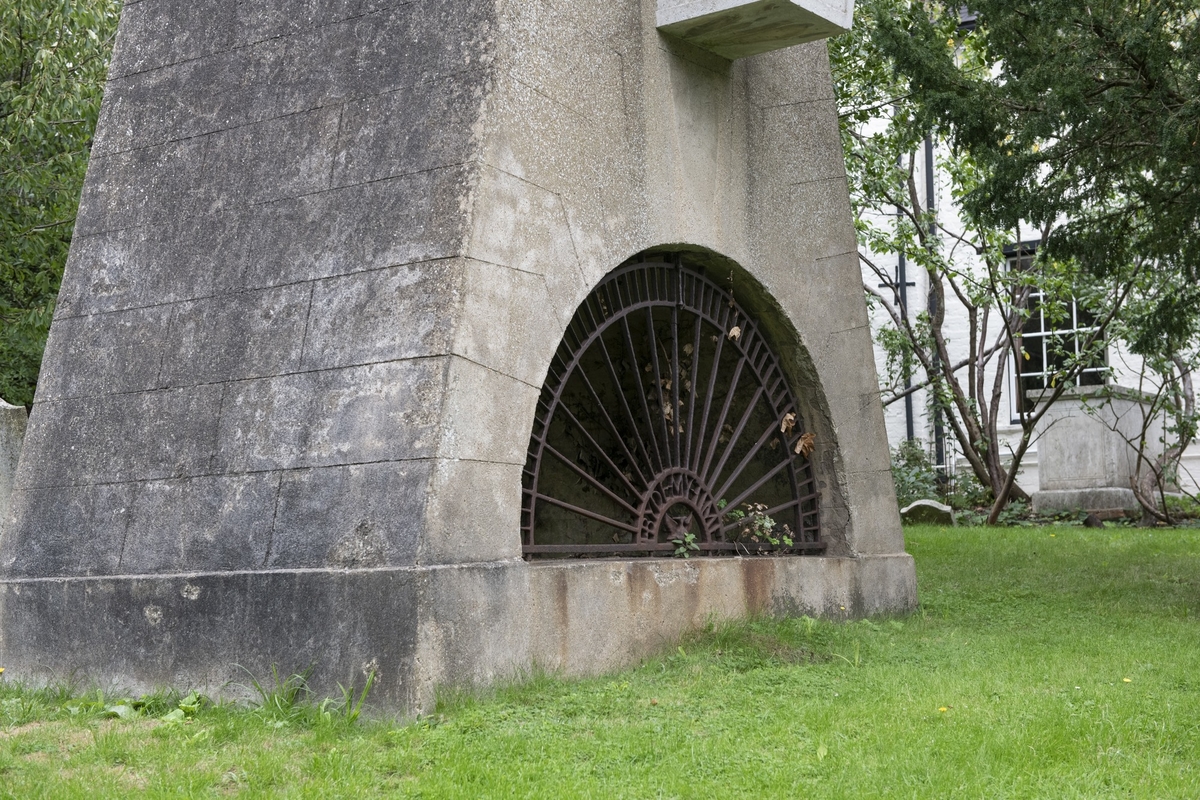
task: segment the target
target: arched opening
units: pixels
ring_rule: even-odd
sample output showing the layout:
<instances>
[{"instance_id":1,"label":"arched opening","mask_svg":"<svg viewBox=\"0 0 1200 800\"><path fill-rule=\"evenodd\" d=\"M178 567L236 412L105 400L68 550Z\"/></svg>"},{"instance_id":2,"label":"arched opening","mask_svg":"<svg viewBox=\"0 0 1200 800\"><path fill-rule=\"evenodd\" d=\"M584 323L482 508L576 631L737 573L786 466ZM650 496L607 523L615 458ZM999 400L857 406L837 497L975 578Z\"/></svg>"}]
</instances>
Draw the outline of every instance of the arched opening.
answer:
<instances>
[{"instance_id":1,"label":"arched opening","mask_svg":"<svg viewBox=\"0 0 1200 800\"><path fill-rule=\"evenodd\" d=\"M814 445L789 382L762 327L689 253L642 254L607 275L577 309L553 358L539 399L523 479L522 532L526 557L768 552L819 553L827 546L820 536L819 495L809 458Z\"/></svg>"}]
</instances>

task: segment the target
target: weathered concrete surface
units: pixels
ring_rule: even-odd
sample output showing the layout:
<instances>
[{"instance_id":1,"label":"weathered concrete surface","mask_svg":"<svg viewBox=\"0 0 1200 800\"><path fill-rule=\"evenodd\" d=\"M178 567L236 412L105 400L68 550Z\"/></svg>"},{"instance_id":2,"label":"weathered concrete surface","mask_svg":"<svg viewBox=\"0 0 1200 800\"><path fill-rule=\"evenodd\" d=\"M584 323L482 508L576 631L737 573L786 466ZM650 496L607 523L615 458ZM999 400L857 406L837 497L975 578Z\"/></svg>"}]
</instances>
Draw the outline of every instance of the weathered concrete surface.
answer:
<instances>
[{"instance_id":1,"label":"weathered concrete surface","mask_svg":"<svg viewBox=\"0 0 1200 800\"><path fill-rule=\"evenodd\" d=\"M525 629L543 566L519 562L521 475L540 386L571 314L602 276L641 251L673 247L729 266L792 380L817 443L814 461L830 558L795 561L793 578L769 580L784 607L808 608L808 580L847 593L854 613L913 608L916 596L894 499L824 44L814 43L734 62L657 33L654 1L341 0L334 3L128 0L124 12L91 165L0 554L0 661L19 675L76 669L100 681L155 683L217 679L223 663L298 668L315 658L328 686L378 664L380 697L411 711L427 700L434 683L475 682L529 667L543 652L505 639ZM648 605L636 622L669 637L684 617L659 616ZM204 580L213 604L184 602L185 582ZM536 641L563 641L548 610ZM158 606L175 627L143 624L147 605ZM587 657L587 640L567 638L568 661ZM615 643L609 664L642 650ZM115 636L134 650L124 656L106 642Z\"/></svg>"},{"instance_id":2,"label":"weathered concrete surface","mask_svg":"<svg viewBox=\"0 0 1200 800\"><path fill-rule=\"evenodd\" d=\"M13 406L0 398L0 526L7 514L27 424L27 412L23 406Z\"/></svg>"},{"instance_id":3,"label":"weathered concrete surface","mask_svg":"<svg viewBox=\"0 0 1200 800\"><path fill-rule=\"evenodd\" d=\"M1123 516L1126 510L1132 511L1140 508L1132 489L1109 487L1107 488L1075 489L1035 492L1032 496L1032 510L1038 514L1054 514L1064 512L1088 511L1109 518Z\"/></svg>"},{"instance_id":4,"label":"weathered concrete surface","mask_svg":"<svg viewBox=\"0 0 1200 800\"><path fill-rule=\"evenodd\" d=\"M561 561L531 565L518 561L466 565L348 570L293 570L11 580L0 583L0 628L4 633L6 674L65 680L85 676L138 692L168 684L200 688L215 695L247 696L250 676L267 677L273 666L288 674L313 667L312 686L317 692L338 693L337 684L362 686L369 672L377 673L373 702L400 710L430 709L438 685L487 683L521 676L536 667L570 675L592 675L615 669L659 651L684 632L712 621L754 614L806 614L845 619L905 609L916 588L910 560L903 556L856 558L724 558Z\"/></svg>"},{"instance_id":5,"label":"weathered concrete surface","mask_svg":"<svg viewBox=\"0 0 1200 800\"><path fill-rule=\"evenodd\" d=\"M930 499L920 499L901 509L900 514L902 521L909 524L939 524L952 526L956 524L954 509L948 505Z\"/></svg>"},{"instance_id":6,"label":"weathered concrete surface","mask_svg":"<svg viewBox=\"0 0 1200 800\"><path fill-rule=\"evenodd\" d=\"M658 0L657 19L659 30L727 58L736 59L842 34L850 29L854 7L854 0Z\"/></svg>"},{"instance_id":7,"label":"weathered concrete surface","mask_svg":"<svg viewBox=\"0 0 1200 800\"><path fill-rule=\"evenodd\" d=\"M1131 487L1137 472L1137 450L1129 443L1140 440L1147 406L1135 392L1124 390L1075 389L1066 393L1050 407L1039 424L1039 491L1032 495L1032 506L1036 513L1053 513L1080 509L1090 511L1139 508ZM1152 420L1147 433L1146 457L1153 460L1161 453L1162 419Z\"/></svg>"}]
</instances>

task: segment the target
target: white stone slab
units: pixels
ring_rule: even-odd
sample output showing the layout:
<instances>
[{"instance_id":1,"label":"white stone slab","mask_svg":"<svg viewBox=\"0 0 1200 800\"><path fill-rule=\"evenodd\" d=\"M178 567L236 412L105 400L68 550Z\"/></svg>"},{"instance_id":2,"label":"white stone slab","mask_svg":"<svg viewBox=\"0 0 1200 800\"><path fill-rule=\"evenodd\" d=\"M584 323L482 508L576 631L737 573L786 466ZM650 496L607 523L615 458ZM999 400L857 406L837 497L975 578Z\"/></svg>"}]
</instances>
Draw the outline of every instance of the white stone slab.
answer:
<instances>
[{"instance_id":1,"label":"white stone slab","mask_svg":"<svg viewBox=\"0 0 1200 800\"><path fill-rule=\"evenodd\" d=\"M729 59L746 57L794 45L838 35L850 29L852 23L854 0L658 0L657 27L663 33L684 40Z\"/></svg>"}]
</instances>

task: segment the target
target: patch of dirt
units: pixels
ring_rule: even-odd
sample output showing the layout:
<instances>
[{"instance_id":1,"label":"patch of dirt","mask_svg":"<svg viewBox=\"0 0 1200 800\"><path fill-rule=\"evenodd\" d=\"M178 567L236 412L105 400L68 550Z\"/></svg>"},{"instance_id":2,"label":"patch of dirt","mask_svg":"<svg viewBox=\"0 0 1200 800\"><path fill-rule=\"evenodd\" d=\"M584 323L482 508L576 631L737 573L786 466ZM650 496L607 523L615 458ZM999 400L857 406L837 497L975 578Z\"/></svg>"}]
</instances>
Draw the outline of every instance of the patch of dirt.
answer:
<instances>
[{"instance_id":1,"label":"patch of dirt","mask_svg":"<svg viewBox=\"0 0 1200 800\"><path fill-rule=\"evenodd\" d=\"M18 726L0 730L0 740L15 738L30 733L38 731L54 724L50 722L31 722Z\"/></svg>"},{"instance_id":2,"label":"patch of dirt","mask_svg":"<svg viewBox=\"0 0 1200 800\"><path fill-rule=\"evenodd\" d=\"M756 634L750 634L746 639L746 644L765 653L772 658L787 664L816 663L829 660L827 656L823 656L805 648L788 645L772 637Z\"/></svg>"}]
</instances>

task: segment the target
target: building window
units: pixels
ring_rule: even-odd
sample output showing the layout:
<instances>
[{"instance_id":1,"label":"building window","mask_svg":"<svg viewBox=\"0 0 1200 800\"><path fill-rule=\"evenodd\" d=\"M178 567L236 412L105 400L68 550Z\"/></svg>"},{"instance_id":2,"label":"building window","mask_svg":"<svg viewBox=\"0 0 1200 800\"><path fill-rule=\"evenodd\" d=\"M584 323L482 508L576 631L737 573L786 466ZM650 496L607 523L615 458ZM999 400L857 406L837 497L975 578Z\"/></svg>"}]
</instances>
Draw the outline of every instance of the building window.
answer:
<instances>
[{"instance_id":1,"label":"building window","mask_svg":"<svg viewBox=\"0 0 1200 800\"><path fill-rule=\"evenodd\" d=\"M1023 326L1019 340L1021 351L1015 360L1018 386L1017 398L1018 410L1030 411L1042 391L1054 388L1058 375L1078 361L1098 327L1096 317L1074 300L1054 300L1035 286L1028 299L1029 317ZM1074 379L1076 386L1103 386L1108 370L1104 347L1093 354ZM1008 259L1009 270L1029 271L1033 268L1034 254L1030 245L1015 247Z\"/></svg>"}]
</instances>

